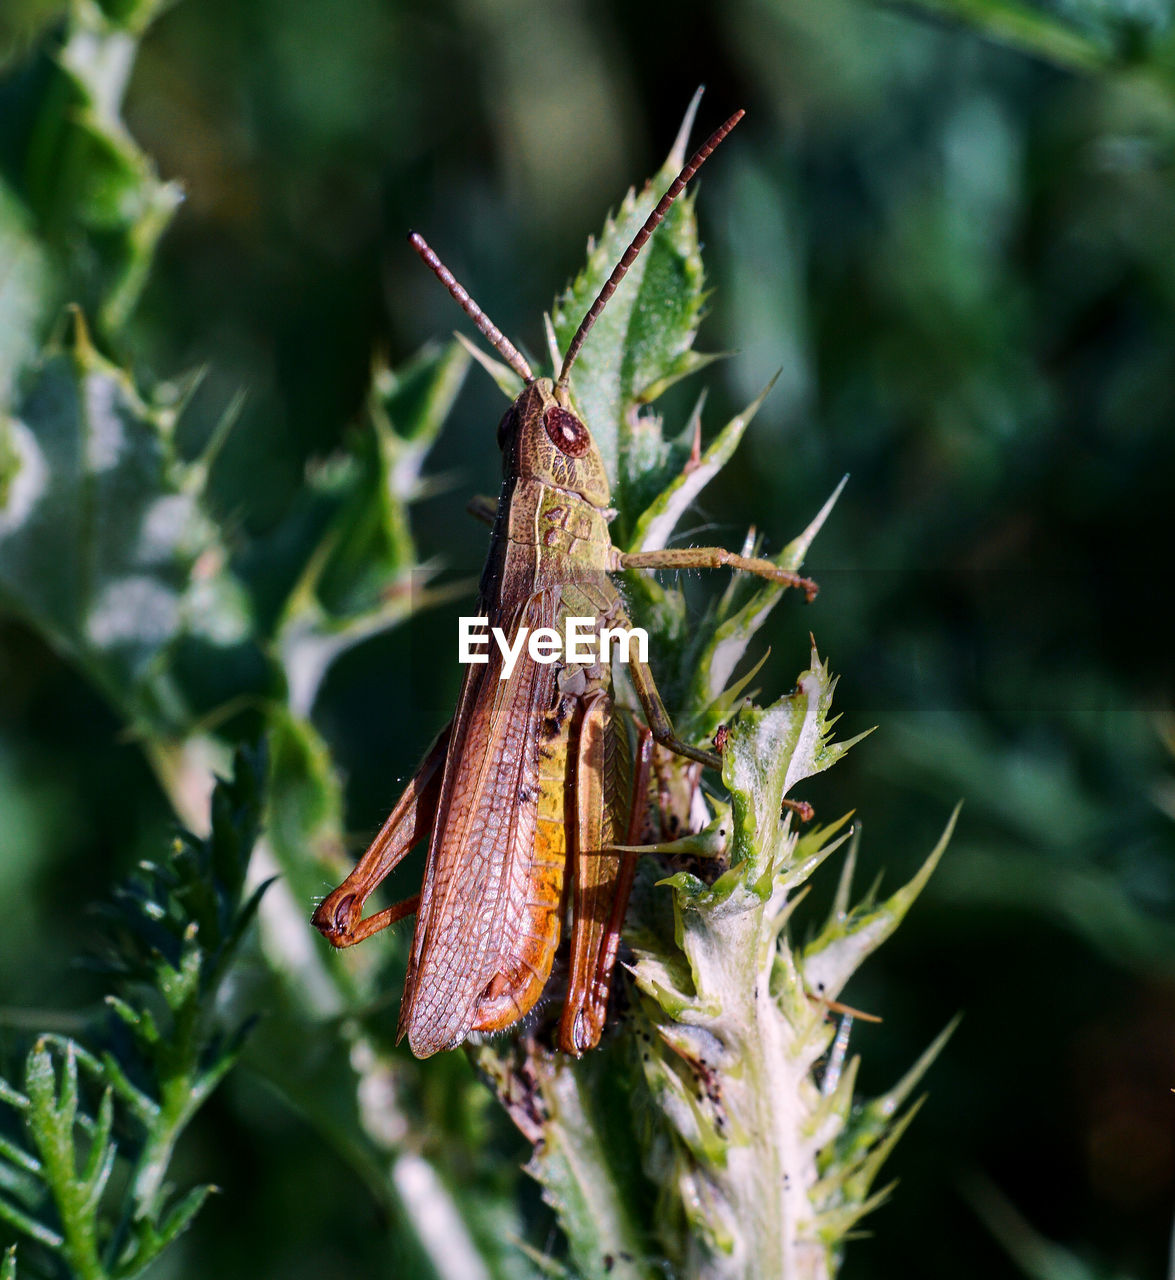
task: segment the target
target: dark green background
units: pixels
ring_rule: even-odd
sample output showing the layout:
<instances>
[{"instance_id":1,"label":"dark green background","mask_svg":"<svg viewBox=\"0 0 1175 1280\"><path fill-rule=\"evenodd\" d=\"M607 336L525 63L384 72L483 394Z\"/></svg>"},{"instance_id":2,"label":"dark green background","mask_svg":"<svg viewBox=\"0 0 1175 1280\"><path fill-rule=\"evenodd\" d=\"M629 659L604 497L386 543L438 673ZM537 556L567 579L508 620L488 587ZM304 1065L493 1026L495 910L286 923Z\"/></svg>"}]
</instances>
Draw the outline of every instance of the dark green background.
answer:
<instances>
[{"instance_id":1,"label":"dark green background","mask_svg":"<svg viewBox=\"0 0 1175 1280\"><path fill-rule=\"evenodd\" d=\"M374 350L399 361L461 319L403 241L420 228L507 333L539 350L541 313L582 261L584 241L627 188L658 167L699 82L705 128L742 105L748 117L705 172L698 209L714 296L701 347L736 352L711 372L707 422L717 425L783 369L736 460L703 498L690 538L736 545L753 522L776 548L801 528L845 471L852 477L808 564L824 590L809 610L791 602L772 620L764 692L780 693L804 663L809 629L837 672L844 730L880 729L806 795L825 816L854 807L864 823L863 882L884 866L889 885L911 871L962 796L960 832L924 899L846 997L885 1019L856 1033L868 1093L887 1087L957 1009L965 1021L929 1077L930 1099L889 1165L902 1184L848 1255L847 1278L1020 1275L976 1210L997 1190L1037 1230L1081 1255L1091 1275L1165 1276L1175 1171L1174 763L1169 755L1175 478L1175 82L1169 4L1073 2L1042 11L1105 54L1105 66L1077 70L920 15L846 0L732 0L726 5L362 0L187 0L146 36L126 109L132 133L187 191L126 344L146 381L206 363L210 372L186 426L193 448L239 388L249 402L213 476L217 505L229 523L260 534L282 520L309 459L333 450L359 411ZM139 856L156 851L170 817L137 750L99 698L27 629L0 623L0 1004L67 1009L97 990L71 963L88 934L84 908ZM159 1274L312 1277L397 1274L365 1188L248 1074L237 1074L187 1141L185 1161L224 1190ZM448 644L456 607L352 653L331 676L316 717L346 771L350 827L373 829L452 700L457 673L435 663ZM475 370L431 461L453 484L416 513L421 552L476 571L485 532L459 514L467 494L496 489L499 393ZM0 25L11 68L21 65L55 6L5 3Z\"/></svg>"}]
</instances>

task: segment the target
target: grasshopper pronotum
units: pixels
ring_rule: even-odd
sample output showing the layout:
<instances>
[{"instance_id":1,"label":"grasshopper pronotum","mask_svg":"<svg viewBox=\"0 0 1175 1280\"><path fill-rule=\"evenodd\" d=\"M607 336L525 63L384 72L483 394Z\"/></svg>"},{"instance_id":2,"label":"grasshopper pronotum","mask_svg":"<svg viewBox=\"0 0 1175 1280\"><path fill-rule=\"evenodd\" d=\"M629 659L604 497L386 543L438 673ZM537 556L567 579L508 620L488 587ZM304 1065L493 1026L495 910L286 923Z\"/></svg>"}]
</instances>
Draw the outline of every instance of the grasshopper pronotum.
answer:
<instances>
[{"instance_id":1,"label":"grasshopper pronotum","mask_svg":"<svg viewBox=\"0 0 1175 1280\"><path fill-rule=\"evenodd\" d=\"M473 1033L503 1031L531 1011L548 981L566 914L571 920L569 984L558 1031L559 1048L578 1056L600 1040L634 862L621 851L640 839L653 741L683 756L716 768L719 756L677 739L647 664L632 659L628 670L647 723L636 732L635 758L613 702L610 667L601 662L546 665L525 658L502 680L501 655L490 649L487 662L467 667L455 716L441 734L357 867L316 909L312 922L334 946L347 947L415 911L416 923L398 1026L418 1057L454 1047ZM478 612L510 638L523 626L560 628L567 617L593 617L599 627L628 625L623 600L609 575L623 569L733 567L815 594L815 584L764 560L711 547L620 553L609 535L610 484L589 427L572 411L568 378L583 341L619 283L676 197L744 113L740 110L715 131L687 162L618 263L569 344L557 379L538 378L418 234L410 242L486 338L526 384L498 426L505 478L480 589ZM428 836L428 853L421 894L363 919L363 903L414 845Z\"/></svg>"}]
</instances>

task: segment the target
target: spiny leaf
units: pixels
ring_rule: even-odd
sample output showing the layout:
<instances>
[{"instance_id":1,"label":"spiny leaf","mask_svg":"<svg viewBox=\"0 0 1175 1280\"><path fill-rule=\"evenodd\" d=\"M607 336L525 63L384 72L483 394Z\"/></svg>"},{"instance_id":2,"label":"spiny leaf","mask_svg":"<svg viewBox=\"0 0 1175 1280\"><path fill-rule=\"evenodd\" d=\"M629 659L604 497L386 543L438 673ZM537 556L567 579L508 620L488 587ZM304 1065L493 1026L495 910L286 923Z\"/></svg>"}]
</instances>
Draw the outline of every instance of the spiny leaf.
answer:
<instances>
[{"instance_id":1,"label":"spiny leaf","mask_svg":"<svg viewBox=\"0 0 1175 1280\"><path fill-rule=\"evenodd\" d=\"M201 647L224 665L249 644L250 612L241 588L226 568L228 554L197 498L188 491L158 413L145 404L128 377L95 353L79 317L70 349L50 356L39 369L13 418L0 419L0 435L16 460L0 506L0 595L81 666L134 723L173 730L188 722L192 712L164 660L181 642Z\"/></svg>"},{"instance_id":2,"label":"spiny leaf","mask_svg":"<svg viewBox=\"0 0 1175 1280\"><path fill-rule=\"evenodd\" d=\"M862 1202L854 1202L828 1210L818 1216L815 1223L818 1236L831 1248L835 1248L848 1234L859 1221L879 1207L889 1198L897 1184L895 1180L867 1199Z\"/></svg>"},{"instance_id":3,"label":"spiny leaf","mask_svg":"<svg viewBox=\"0 0 1175 1280\"><path fill-rule=\"evenodd\" d=\"M299 718L308 718L326 673L339 656L360 643L404 621L416 611L465 590L465 585L430 592L426 585L437 569L419 562L408 519L408 506L425 492L420 469L454 401L469 365L469 354L455 342L443 348L428 347L398 371L380 363L374 371L367 406L367 422L349 454L322 471L299 519L315 513L301 565L276 622L276 648L288 682L290 707Z\"/></svg>"},{"instance_id":4,"label":"spiny leaf","mask_svg":"<svg viewBox=\"0 0 1175 1280\"><path fill-rule=\"evenodd\" d=\"M833 722L828 718L835 683L828 668L813 649L811 667L798 677L795 691L766 709L746 708L732 725L723 762L723 778L730 787L737 820L744 835L742 846L736 841L734 863L748 862L747 884L761 876L777 849L781 800L805 779L830 767L841 753L831 739Z\"/></svg>"},{"instance_id":5,"label":"spiny leaf","mask_svg":"<svg viewBox=\"0 0 1175 1280\"><path fill-rule=\"evenodd\" d=\"M866 1103L861 1110L859 1123L873 1126L874 1132L879 1132L885 1123L897 1112L937 1058L961 1021L961 1015L956 1015L923 1052L912 1066L895 1086L884 1094Z\"/></svg>"},{"instance_id":6,"label":"spiny leaf","mask_svg":"<svg viewBox=\"0 0 1175 1280\"><path fill-rule=\"evenodd\" d=\"M707 717L698 730L703 733L715 719L715 713L722 705L723 692L752 639L788 588L771 582L759 585L751 598L734 613L727 613L736 587L733 583L713 624L704 631L690 654L695 663L690 695L691 702L706 707ZM845 476L803 531L783 548L773 561L782 568L796 572L802 567L809 548L830 514L847 481Z\"/></svg>"},{"instance_id":7,"label":"spiny leaf","mask_svg":"<svg viewBox=\"0 0 1175 1280\"><path fill-rule=\"evenodd\" d=\"M51 262L43 246L34 234L31 215L0 176L0 408L8 404L19 373L31 363L40 345L39 341L53 308L57 286ZM4 510L7 487L14 477L15 455L6 456L0 446L0 511Z\"/></svg>"},{"instance_id":8,"label":"spiny leaf","mask_svg":"<svg viewBox=\"0 0 1175 1280\"><path fill-rule=\"evenodd\" d=\"M754 401L725 425L699 458L685 469L637 519L629 550L652 550L667 546L669 538L682 516L701 491L733 455L745 431L775 382L774 377Z\"/></svg>"},{"instance_id":9,"label":"spiny leaf","mask_svg":"<svg viewBox=\"0 0 1175 1280\"><path fill-rule=\"evenodd\" d=\"M87 251L75 255L85 289L85 301L97 315L103 333L114 334L127 322L143 286L159 239L183 197L179 184L161 181L151 159L134 143L121 117L121 103L134 61L136 40L162 5L156 0L136 5L133 20L115 18L92 0L73 0L49 85L24 165L33 210L60 246L81 238Z\"/></svg>"},{"instance_id":10,"label":"spiny leaf","mask_svg":"<svg viewBox=\"0 0 1175 1280\"><path fill-rule=\"evenodd\" d=\"M635 1212L631 1186L636 1174L629 1156L616 1053L604 1049L578 1062L540 1048L526 1039L507 1052L486 1045L471 1054L523 1131L541 1135L527 1170L542 1184L544 1197L556 1210L567 1234L575 1266L583 1276L620 1276L628 1280L653 1280L661 1274L649 1257L645 1228Z\"/></svg>"},{"instance_id":11,"label":"spiny leaf","mask_svg":"<svg viewBox=\"0 0 1175 1280\"><path fill-rule=\"evenodd\" d=\"M651 498L662 486L659 473L666 453L658 419L636 413L636 407L699 364L687 358L695 338L704 300L702 268L692 194L685 194L673 206L625 277L591 332L572 371L572 394L601 451L622 513L631 509L628 493L643 491ZM616 214L608 219L599 238L590 241L587 265L555 303L553 325L559 349L565 350L585 313L615 265L677 172L684 157L677 146L660 169L639 194L630 190Z\"/></svg>"},{"instance_id":12,"label":"spiny leaf","mask_svg":"<svg viewBox=\"0 0 1175 1280\"><path fill-rule=\"evenodd\" d=\"M371 609L404 574L418 568L418 557L408 524L407 507L421 495L421 468L458 394L470 362L466 350L452 342L444 347L428 347L396 370L381 361L374 369L368 396L368 426L356 455L363 463L356 486L325 535L331 546L329 555L313 561L317 575L313 586L329 616L342 617Z\"/></svg>"},{"instance_id":13,"label":"spiny leaf","mask_svg":"<svg viewBox=\"0 0 1175 1280\"><path fill-rule=\"evenodd\" d=\"M805 978L811 989L829 998L835 998L858 965L893 933L937 866L951 838L960 810L957 806L937 844L912 879L878 907L860 906L845 916L834 916L804 951L802 965Z\"/></svg>"}]
</instances>

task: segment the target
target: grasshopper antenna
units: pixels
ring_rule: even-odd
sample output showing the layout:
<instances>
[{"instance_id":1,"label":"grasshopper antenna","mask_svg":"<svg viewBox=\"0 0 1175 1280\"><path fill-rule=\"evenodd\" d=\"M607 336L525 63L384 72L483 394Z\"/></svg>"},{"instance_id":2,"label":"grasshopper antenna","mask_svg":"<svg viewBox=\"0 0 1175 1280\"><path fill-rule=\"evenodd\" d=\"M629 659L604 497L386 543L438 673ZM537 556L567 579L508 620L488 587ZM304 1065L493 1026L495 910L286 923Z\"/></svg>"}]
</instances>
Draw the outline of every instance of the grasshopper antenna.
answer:
<instances>
[{"instance_id":1,"label":"grasshopper antenna","mask_svg":"<svg viewBox=\"0 0 1175 1280\"><path fill-rule=\"evenodd\" d=\"M682 169L635 237L614 269L582 321L567 350L556 385L561 390L566 388L571 368L590 330L646 243L673 203L704 162L742 118L745 113L741 108L721 125L697 150Z\"/></svg>"},{"instance_id":2,"label":"grasshopper antenna","mask_svg":"<svg viewBox=\"0 0 1175 1280\"><path fill-rule=\"evenodd\" d=\"M536 380L528 363L517 349L494 324L434 252L421 235L412 231L409 237L410 243L424 262L434 273L455 300L470 318L487 341L507 362L514 371L529 385Z\"/></svg>"}]
</instances>

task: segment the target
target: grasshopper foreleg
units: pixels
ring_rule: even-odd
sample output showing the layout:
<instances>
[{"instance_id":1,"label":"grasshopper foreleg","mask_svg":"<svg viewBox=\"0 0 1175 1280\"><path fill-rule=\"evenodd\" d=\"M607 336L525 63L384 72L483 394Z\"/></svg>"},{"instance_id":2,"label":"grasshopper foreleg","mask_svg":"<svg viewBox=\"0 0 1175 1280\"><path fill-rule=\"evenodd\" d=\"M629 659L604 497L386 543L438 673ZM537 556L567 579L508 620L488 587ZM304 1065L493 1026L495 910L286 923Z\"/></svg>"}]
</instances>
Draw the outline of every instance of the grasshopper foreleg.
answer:
<instances>
[{"instance_id":1,"label":"grasshopper foreleg","mask_svg":"<svg viewBox=\"0 0 1175 1280\"><path fill-rule=\"evenodd\" d=\"M818 586L813 580L782 568L766 558L744 556L719 547L696 547L665 549L633 553L621 553L618 558L620 568L682 569L727 568L749 572L777 584L802 589L810 603L818 592Z\"/></svg>"},{"instance_id":2,"label":"grasshopper foreleg","mask_svg":"<svg viewBox=\"0 0 1175 1280\"><path fill-rule=\"evenodd\" d=\"M444 763L448 749L452 726L451 721L440 734L379 832L356 866L341 884L326 897L313 914L312 923L332 945L339 948L352 946L417 910L419 893L365 919L360 918L366 900L417 842L429 835L435 818Z\"/></svg>"},{"instance_id":3,"label":"grasshopper foreleg","mask_svg":"<svg viewBox=\"0 0 1175 1280\"><path fill-rule=\"evenodd\" d=\"M721 757L716 753L695 747L677 737L648 665L632 657L629 664L629 673L652 737L660 745L677 754L716 769L721 769Z\"/></svg>"}]
</instances>

